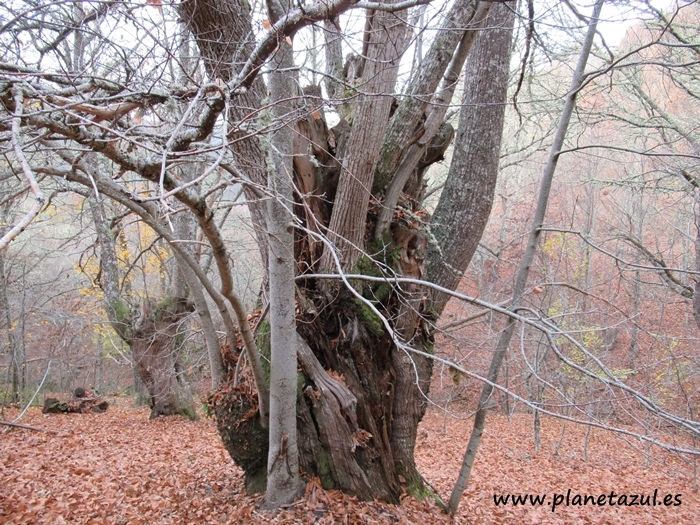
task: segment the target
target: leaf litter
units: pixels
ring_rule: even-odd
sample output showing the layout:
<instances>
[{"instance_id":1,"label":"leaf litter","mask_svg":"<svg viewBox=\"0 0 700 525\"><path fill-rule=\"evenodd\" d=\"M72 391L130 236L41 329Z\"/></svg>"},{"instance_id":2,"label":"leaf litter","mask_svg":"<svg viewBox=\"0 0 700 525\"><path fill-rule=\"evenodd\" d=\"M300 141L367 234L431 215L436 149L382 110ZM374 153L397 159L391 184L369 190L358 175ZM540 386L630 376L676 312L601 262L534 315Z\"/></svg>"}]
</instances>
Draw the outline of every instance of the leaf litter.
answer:
<instances>
[{"instance_id":1,"label":"leaf litter","mask_svg":"<svg viewBox=\"0 0 700 525\"><path fill-rule=\"evenodd\" d=\"M257 523L338 525L373 524L557 524L634 524L697 523L700 515L700 499L693 489L693 463L688 458L653 450L648 462L639 443L627 444L611 434L596 430L590 434L586 461L582 460L585 428L568 426L562 433L562 422L543 419L541 451L535 455L530 415L490 416L471 480L453 522L428 497L422 501L404 495L400 505L361 501L338 491L324 491L316 479L309 482L303 499L272 514L258 509L264 497L245 495L242 472L233 464L221 442L213 419L190 421L176 416L149 421L147 409L117 406L104 414L43 415L37 408L29 411L22 422L58 433L54 434L15 428L0 434L0 524L75 524L140 525ZM471 420L444 418L442 413L430 410L419 428L415 458L422 473L444 500L449 498L471 429ZM519 494L565 494L569 488L573 494L603 494L614 490L616 494L681 494L681 506L559 506L553 513L550 506L495 506L494 495Z\"/></svg>"}]
</instances>

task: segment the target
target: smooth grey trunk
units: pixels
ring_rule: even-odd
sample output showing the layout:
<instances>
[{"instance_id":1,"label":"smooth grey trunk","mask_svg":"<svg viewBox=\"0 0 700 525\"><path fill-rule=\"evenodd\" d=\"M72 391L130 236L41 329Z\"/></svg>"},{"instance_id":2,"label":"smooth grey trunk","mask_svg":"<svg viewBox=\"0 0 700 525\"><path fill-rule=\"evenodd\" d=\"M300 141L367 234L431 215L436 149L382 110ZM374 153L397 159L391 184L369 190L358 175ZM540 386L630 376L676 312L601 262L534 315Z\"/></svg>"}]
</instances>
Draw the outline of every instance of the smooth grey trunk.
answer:
<instances>
[{"instance_id":1,"label":"smooth grey trunk","mask_svg":"<svg viewBox=\"0 0 700 525\"><path fill-rule=\"evenodd\" d=\"M294 61L292 45L283 39L271 66L269 81L273 117L282 125L270 138L270 155L271 163L268 186L272 198L267 201L268 223L268 258L270 297L270 325L271 329L269 443L267 469L267 486L265 503L267 507L276 508L293 500L300 488L296 421L297 384L297 341L295 311L295 269L292 207L293 201L293 132L294 103L289 96L297 90L293 76ZM269 10L272 20L281 17L270 4Z\"/></svg>"},{"instance_id":2,"label":"smooth grey trunk","mask_svg":"<svg viewBox=\"0 0 700 525\"><path fill-rule=\"evenodd\" d=\"M638 317L640 309L640 296L641 292L640 285L640 270L637 269L634 273L633 298L633 310L632 315L635 320L632 326L631 331L629 353L629 366L631 370L636 370L638 353L639 353L639 343L638 339L639 333L639 328L636 320ZM695 299L693 302L693 310L695 313ZM694 294L694 298L698 296L697 291ZM694 315L697 324L698 317ZM698 283L696 283L696 289L697 290Z\"/></svg>"},{"instance_id":3,"label":"smooth grey trunk","mask_svg":"<svg viewBox=\"0 0 700 525\"><path fill-rule=\"evenodd\" d=\"M341 100L344 88L342 83L344 66L342 52L342 34L330 20L324 20L324 45L326 68L325 86L331 103L337 106L342 106Z\"/></svg>"},{"instance_id":4,"label":"smooth grey trunk","mask_svg":"<svg viewBox=\"0 0 700 525\"><path fill-rule=\"evenodd\" d=\"M427 6L423 5L418 8L419 11L417 15L418 20L415 39L415 48L411 71L411 76L413 76L422 63L423 59L423 50L424 32L426 28L425 17L425 13Z\"/></svg>"},{"instance_id":5,"label":"smooth grey trunk","mask_svg":"<svg viewBox=\"0 0 700 525\"><path fill-rule=\"evenodd\" d=\"M698 328L700 329L700 280L695 282L693 298L693 304L692 306L694 319ZM695 224L697 231L696 237L694 242L695 254L695 267L696 271L700 271L700 214L696 212L695 217ZM700 201L700 196L696 196L696 200Z\"/></svg>"},{"instance_id":6,"label":"smooth grey trunk","mask_svg":"<svg viewBox=\"0 0 700 525\"><path fill-rule=\"evenodd\" d=\"M196 310L199 317L206 343L211 375L211 387L213 393L226 379L226 372L223 360L221 354L219 342L216 330L208 304L205 297L201 283L189 266L178 259L178 263L187 283L188 288L193 298Z\"/></svg>"},{"instance_id":7,"label":"smooth grey trunk","mask_svg":"<svg viewBox=\"0 0 700 525\"><path fill-rule=\"evenodd\" d=\"M634 272L633 276L632 299L632 318L634 321L632 324L628 359L630 370L637 370L637 362L639 355L639 328L637 320L640 312L641 290L641 271L637 268ZM646 212L643 192L639 197L639 203L631 206L630 215L632 219L630 224L630 228L634 227L633 235L635 239L643 239L643 234ZM641 243L633 243L634 250L631 254L632 259L636 264L643 260L644 255L649 256L650 252L640 250ZM662 279L670 285L671 289L682 295L685 291L681 288L673 285L676 284L672 280L664 278L665 274L661 272ZM693 300L693 310L695 313L695 305L697 293L692 293L690 298ZM697 323L697 316L694 316Z\"/></svg>"},{"instance_id":8,"label":"smooth grey trunk","mask_svg":"<svg viewBox=\"0 0 700 525\"><path fill-rule=\"evenodd\" d=\"M585 69L596 32L598 20L605 0L597 0L591 17L588 24L588 28L557 128L546 166L543 172L536 210L526 250L520 265L512 297L512 303L510 309L514 311L520 308L531 266L538 246L552 185L553 178L575 105L577 94L583 83ZM451 496L448 508L451 515L455 514L468 483L476 454L485 428L488 402L493 392L492 384L497 381L500 368L516 327L516 321L509 319L496 347L487 377L490 383L484 384L475 417L473 429L463 460L459 475Z\"/></svg>"},{"instance_id":9,"label":"smooth grey trunk","mask_svg":"<svg viewBox=\"0 0 700 525\"><path fill-rule=\"evenodd\" d=\"M629 352L629 367L633 370L637 370L637 363L639 352L639 328L637 320L640 311L641 285L640 287L641 272L637 268L634 273L632 295L633 312L632 313L634 321L632 325ZM633 213L637 215L635 223L637 227L635 234L641 240L645 213L642 204L635 210L633 207ZM698 294L694 292L693 297L693 310L695 315L695 305ZM640 260L639 253L635 250L633 257L636 263ZM698 247L696 238L696 253ZM694 315L697 323L698 316Z\"/></svg>"},{"instance_id":10,"label":"smooth grey trunk","mask_svg":"<svg viewBox=\"0 0 700 525\"><path fill-rule=\"evenodd\" d=\"M595 187L590 186L586 186L585 190L586 194L586 219L583 232L586 237L589 238L593 230L594 221L598 197L596 193ZM593 273L591 270L591 247L588 243L584 243L584 248L583 259L585 265L584 269L583 288L587 293L590 289L591 285L591 280ZM588 312L589 299L589 295L583 294L581 312Z\"/></svg>"},{"instance_id":11,"label":"smooth grey trunk","mask_svg":"<svg viewBox=\"0 0 700 525\"><path fill-rule=\"evenodd\" d=\"M540 371L546 363L548 354L548 341L544 334L540 334L537 346L532 373L528 375L527 382L530 383L531 378L534 385L530 386L528 390L530 390L529 397L537 407L542 402L545 390L544 386L540 380ZM540 432L541 428L541 411L535 407L533 417L533 435L535 447L535 454L539 453L541 446ZM549 304L551 305L551 294Z\"/></svg>"}]
</instances>

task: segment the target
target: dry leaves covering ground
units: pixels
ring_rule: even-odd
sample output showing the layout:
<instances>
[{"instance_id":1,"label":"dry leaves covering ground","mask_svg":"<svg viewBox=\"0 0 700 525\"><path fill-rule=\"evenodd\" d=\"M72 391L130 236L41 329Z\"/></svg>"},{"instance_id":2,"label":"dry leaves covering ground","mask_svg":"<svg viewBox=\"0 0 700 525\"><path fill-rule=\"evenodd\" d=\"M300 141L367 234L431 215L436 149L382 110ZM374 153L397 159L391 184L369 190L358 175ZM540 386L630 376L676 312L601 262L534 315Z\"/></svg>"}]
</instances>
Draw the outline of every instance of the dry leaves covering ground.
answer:
<instances>
[{"instance_id":1,"label":"dry leaves covering ground","mask_svg":"<svg viewBox=\"0 0 700 525\"><path fill-rule=\"evenodd\" d=\"M176 417L148 421L148 410L113 405L106 414L43 415L37 410L30 411L21 422L53 430L58 434L14 429L0 434L0 524L126 524L130 525L256 523L295 524L430 524L450 522L432 502L405 498L400 506L361 502L334 491L326 492L310 482L305 499L275 514L264 513L257 508L261 498L244 495L241 472L232 464L221 443L212 420L192 422ZM591 523L596 524L700 523L700 498L692 490L692 467L680 457L658 453L645 470L643 455L615 437L595 430L590 439L587 462L582 460L583 429L567 427L562 442L562 423L544 420L541 453L534 455L530 418L521 415L510 419L495 414L489 422L469 487L454 523L463 524ZM471 427L471 421L445 420L439 412L429 412L419 431L417 458L423 473L445 498L449 496ZM549 506L496 507L493 494L518 493L566 493L568 489L581 494L621 493L636 494L681 494L682 506L625 507L559 506L554 513ZM561 442L557 455L552 451Z\"/></svg>"}]
</instances>

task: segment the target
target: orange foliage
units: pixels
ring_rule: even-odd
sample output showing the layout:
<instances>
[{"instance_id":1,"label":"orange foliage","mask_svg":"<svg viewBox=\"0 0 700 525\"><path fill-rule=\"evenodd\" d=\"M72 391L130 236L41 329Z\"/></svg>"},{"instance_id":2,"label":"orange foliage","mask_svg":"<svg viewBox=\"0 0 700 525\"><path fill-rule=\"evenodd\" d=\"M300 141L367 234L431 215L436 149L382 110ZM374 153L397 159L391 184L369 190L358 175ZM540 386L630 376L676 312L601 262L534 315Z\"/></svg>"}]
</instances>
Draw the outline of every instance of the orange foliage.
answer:
<instances>
[{"instance_id":1,"label":"orange foliage","mask_svg":"<svg viewBox=\"0 0 700 525\"><path fill-rule=\"evenodd\" d=\"M400 506L361 501L337 491L324 491L317 480L309 481L304 499L272 514L258 509L263 497L244 495L242 471L233 466L210 419L191 422L176 416L149 421L148 410L119 407L105 414L67 415L42 415L37 409L29 412L24 422L59 432L55 435L25 430L12 430L0 438L0 523L25 524L212 524L237 523L320 524L449 524L448 518L429 500L421 502L405 496ZM674 455L653 458L650 468L643 469L644 457L610 434L594 431L589 444L589 461L581 461L582 428L568 426L557 454L551 453L562 437L561 423L543 419L541 454L533 454L529 416L515 416L511 421L495 415L488 425L471 482L454 523L463 524L582 523L694 523L700 499L691 489L690 468ZM418 433L417 463L425 476L445 498L454 483L471 425L471 420L448 420L443 434L443 415L429 411ZM554 514L548 507L495 507L492 495L507 493L565 493L568 488L581 493L623 492L634 493L681 493L683 504L677 507L559 507Z\"/></svg>"}]
</instances>

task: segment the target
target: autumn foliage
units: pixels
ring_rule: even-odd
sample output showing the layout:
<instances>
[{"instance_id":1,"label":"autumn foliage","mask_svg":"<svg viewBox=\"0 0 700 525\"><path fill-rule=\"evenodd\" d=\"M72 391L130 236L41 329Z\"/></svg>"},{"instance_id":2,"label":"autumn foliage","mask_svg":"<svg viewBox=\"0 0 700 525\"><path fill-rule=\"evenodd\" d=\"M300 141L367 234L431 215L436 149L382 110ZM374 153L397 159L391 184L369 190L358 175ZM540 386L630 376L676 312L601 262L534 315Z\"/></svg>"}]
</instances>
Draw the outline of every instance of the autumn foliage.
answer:
<instances>
[{"instance_id":1,"label":"autumn foliage","mask_svg":"<svg viewBox=\"0 0 700 525\"><path fill-rule=\"evenodd\" d=\"M33 408L22 421L57 433L10 429L0 439L0 524L121 524L138 525L252 523L303 524L434 524L450 522L429 497L422 502L406 496L398 506L374 502L363 502L337 491L324 491L316 479L309 482L303 500L270 514L258 509L263 497L245 495L242 472L234 466L224 448L212 420L189 421L178 416L148 420L148 410L125 407L131 402L122 398L105 414L43 415ZM585 429L550 420L544 420L542 453L534 454L529 418L494 416L487 430L472 480L454 524L592 523L694 523L700 498L693 490L692 467L684 457L656 454L645 469L645 456L637 443L626 443L610 433L594 431L589 444L588 461L582 461L582 441ZM436 411L429 411L418 432L417 463L426 478L443 496L452 488L472 421L451 419ZM547 507L495 507L493 494L564 493L570 488L575 492L597 494L613 490L617 493L681 493L683 505L676 507L558 507L554 513ZM9 419L14 413L5 409L4 418Z\"/></svg>"}]
</instances>

